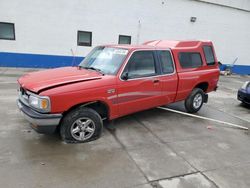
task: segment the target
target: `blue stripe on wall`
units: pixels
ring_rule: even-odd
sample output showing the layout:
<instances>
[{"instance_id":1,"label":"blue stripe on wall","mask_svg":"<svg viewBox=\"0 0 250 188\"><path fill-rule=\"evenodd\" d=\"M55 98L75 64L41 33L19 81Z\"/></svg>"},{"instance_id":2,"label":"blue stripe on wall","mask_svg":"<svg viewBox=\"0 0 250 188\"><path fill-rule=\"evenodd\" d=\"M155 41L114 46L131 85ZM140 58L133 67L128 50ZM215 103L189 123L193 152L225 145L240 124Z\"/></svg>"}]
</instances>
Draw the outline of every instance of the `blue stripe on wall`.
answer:
<instances>
[{"instance_id":1,"label":"blue stripe on wall","mask_svg":"<svg viewBox=\"0 0 250 188\"><path fill-rule=\"evenodd\" d=\"M79 64L83 59L83 57L64 56L52 55L32 54L18 53L0 52L0 67L17 67L38 68L50 68L66 66L75 66ZM249 74L250 76L250 65L234 65L232 69L234 73L241 74ZM224 71L227 66L228 65L223 65L220 67L222 71L223 69Z\"/></svg>"},{"instance_id":2,"label":"blue stripe on wall","mask_svg":"<svg viewBox=\"0 0 250 188\"><path fill-rule=\"evenodd\" d=\"M40 68L50 68L66 66L74 66L79 64L83 59L83 57L64 56L52 55L32 54L16 53L0 52L0 66L3 67L15 67Z\"/></svg>"},{"instance_id":3,"label":"blue stripe on wall","mask_svg":"<svg viewBox=\"0 0 250 188\"><path fill-rule=\"evenodd\" d=\"M248 75L246 74L250 75L250 64L249 66L245 65L234 65L234 67L232 69L233 73L239 74L243 74Z\"/></svg>"},{"instance_id":4,"label":"blue stripe on wall","mask_svg":"<svg viewBox=\"0 0 250 188\"><path fill-rule=\"evenodd\" d=\"M231 68L233 73L244 75L250 75L250 65L235 65ZM220 70L223 71L227 69L229 67L230 69L230 65L226 65L224 64L220 66Z\"/></svg>"}]
</instances>

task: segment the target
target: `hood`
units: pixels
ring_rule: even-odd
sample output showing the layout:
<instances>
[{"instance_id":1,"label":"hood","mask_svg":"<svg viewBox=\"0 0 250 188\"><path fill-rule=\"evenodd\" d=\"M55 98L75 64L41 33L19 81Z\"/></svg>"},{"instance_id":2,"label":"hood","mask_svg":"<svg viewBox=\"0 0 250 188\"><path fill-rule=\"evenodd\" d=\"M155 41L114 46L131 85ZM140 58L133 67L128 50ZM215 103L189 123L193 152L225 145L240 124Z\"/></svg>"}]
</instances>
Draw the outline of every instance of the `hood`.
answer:
<instances>
[{"instance_id":1,"label":"hood","mask_svg":"<svg viewBox=\"0 0 250 188\"><path fill-rule=\"evenodd\" d=\"M29 73L25 75L18 79L19 84L24 88L39 94L40 91L59 86L78 82L81 82L93 80L100 79L102 78L101 74L95 71L83 69L81 69L77 67L66 67L62 68L58 68L47 70Z\"/></svg>"}]
</instances>

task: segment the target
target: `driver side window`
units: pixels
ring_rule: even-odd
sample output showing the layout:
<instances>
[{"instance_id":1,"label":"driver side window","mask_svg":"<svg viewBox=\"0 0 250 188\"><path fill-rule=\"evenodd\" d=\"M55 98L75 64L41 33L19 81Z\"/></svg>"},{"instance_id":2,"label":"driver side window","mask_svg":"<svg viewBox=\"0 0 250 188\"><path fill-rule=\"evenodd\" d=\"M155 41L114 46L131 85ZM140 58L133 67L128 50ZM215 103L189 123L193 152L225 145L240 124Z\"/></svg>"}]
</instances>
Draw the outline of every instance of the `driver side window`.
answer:
<instances>
[{"instance_id":1,"label":"driver side window","mask_svg":"<svg viewBox=\"0 0 250 188\"><path fill-rule=\"evenodd\" d=\"M136 51L138 52L134 52L127 64L125 69L124 73L127 73L129 79L138 78L143 77L152 76L156 74L156 70L155 63L154 55L153 51Z\"/></svg>"}]
</instances>

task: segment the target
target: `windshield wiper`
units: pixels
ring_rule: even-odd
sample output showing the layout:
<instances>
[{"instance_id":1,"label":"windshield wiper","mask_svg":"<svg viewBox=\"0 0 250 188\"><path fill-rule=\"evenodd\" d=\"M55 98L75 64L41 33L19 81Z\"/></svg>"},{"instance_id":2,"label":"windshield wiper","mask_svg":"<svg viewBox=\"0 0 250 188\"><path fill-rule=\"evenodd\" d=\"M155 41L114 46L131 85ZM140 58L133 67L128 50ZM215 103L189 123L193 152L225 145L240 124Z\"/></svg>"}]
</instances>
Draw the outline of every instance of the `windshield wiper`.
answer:
<instances>
[{"instance_id":1,"label":"windshield wiper","mask_svg":"<svg viewBox=\"0 0 250 188\"><path fill-rule=\"evenodd\" d=\"M101 71L103 70L93 67L83 67L81 68L94 70L98 72L99 72L103 75L106 75Z\"/></svg>"}]
</instances>

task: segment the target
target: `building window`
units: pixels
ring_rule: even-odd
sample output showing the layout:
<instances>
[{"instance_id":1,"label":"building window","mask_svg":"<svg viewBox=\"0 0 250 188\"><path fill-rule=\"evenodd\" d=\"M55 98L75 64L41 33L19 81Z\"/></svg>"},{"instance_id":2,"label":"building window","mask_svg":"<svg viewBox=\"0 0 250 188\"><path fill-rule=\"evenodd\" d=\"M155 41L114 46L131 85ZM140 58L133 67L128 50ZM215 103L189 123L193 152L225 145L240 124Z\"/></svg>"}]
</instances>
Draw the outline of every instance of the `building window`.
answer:
<instances>
[{"instance_id":1,"label":"building window","mask_svg":"<svg viewBox=\"0 0 250 188\"><path fill-rule=\"evenodd\" d=\"M214 65L215 64L215 60L212 48L211 46L203 46L203 51L204 49L205 58L208 66L209 65Z\"/></svg>"},{"instance_id":2,"label":"building window","mask_svg":"<svg viewBox=\"0 0 250 188\"><path fill-rule=\"evenodd\" d=\"M0 39L9 40L15 40L15 32L14 25L15 24L11 23L0 22Z\"/></svg>"},{"instance_id":3,"label":"building window","mask_svg":"<svg viewBox=\"0 0 250 188\"><path fill-rule=\"evenodd\" d=\"M202 61L200 53L196 52L183 52L179 53L179 61L181 65L182 68L196 68L202 66Z\"/></svg>"},{"instance_id":4,"label":"building window","mask_svg":"<svg viewBox=\"0 0 250 188\"><path fill-rule=\"evenodd\" d=\"M78 31L78 33L77 42L78 46L92 46L92 32L82 31Z\"/></svg>"},{"instance_id":5,"label":"building window","mask_svg":"<svg viewBox=\"0 0 250 188\"><path fill-rule=\"evenodd\" d=\"M118 45L119 44L131 44L131 36L119 35Z\"/></svg>"}]
</instances>

